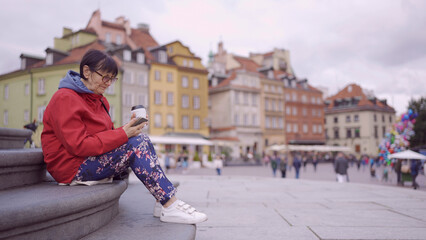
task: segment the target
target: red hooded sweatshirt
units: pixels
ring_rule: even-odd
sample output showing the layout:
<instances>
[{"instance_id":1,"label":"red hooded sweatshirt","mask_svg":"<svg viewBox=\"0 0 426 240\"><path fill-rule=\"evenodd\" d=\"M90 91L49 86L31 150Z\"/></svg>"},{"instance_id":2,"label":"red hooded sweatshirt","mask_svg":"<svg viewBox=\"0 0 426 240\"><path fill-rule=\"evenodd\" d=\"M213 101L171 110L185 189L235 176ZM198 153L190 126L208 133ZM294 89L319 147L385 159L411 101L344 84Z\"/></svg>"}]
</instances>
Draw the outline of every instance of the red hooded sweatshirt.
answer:
<instances>
[{"instance_id":1,"label":"red hooded sweatshirt","mask_svg":"<svg viewBox=\"0 0 426 240\"><path fill-rule=\"evenodd\" d=\"M54 179L59 183L70 183L73 179L77 172L79 167L88 156L96 156L110 151L122 145L128 141L128 137L122 128L114 129L113 124L106 109L109 109L109 104L105 97L90 92L87 88L82 90L80 88L85 88L81 82L79 75L73 71L69 71L66 77L60 83L60 88L53 96L45 110L43 118L43 122L44 126L41 138L44 160L47 165L47 169ZM78 86L69 86L70 81Z\"/></svg>"}]
</instances>

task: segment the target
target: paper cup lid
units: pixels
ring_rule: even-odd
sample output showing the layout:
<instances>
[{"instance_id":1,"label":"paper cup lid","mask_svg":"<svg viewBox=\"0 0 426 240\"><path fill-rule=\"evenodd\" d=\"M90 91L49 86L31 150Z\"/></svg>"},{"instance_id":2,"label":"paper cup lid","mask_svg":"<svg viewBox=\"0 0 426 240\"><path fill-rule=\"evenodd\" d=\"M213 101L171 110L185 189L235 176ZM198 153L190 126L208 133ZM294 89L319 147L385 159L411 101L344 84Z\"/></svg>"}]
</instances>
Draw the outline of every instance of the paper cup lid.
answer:
<instances>
[{"instance_id":1,"label":"paper cup lid","mask_svg":"<svg viewBox=\"0 0 426 240\"><path fill-rule=\"evenodd\" d=\"M144 106L142 105L135 105L137 106L133 106L131 109L132 111L136 109L144 108Z\"/></svg>"}]
</instances>

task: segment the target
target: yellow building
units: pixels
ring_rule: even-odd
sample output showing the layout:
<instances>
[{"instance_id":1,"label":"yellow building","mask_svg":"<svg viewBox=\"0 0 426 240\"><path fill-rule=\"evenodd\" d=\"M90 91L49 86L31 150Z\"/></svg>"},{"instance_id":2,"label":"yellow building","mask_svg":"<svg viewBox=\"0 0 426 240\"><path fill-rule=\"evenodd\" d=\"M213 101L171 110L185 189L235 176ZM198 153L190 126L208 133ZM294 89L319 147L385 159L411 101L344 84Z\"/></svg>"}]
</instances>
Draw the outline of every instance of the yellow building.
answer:
<instances>
[{"instance_id":1,"label":"yellow building","mask_svg":"<svg viewBox=\"0 0 426 240\"><path fill-rule=\"evenodd\" d=\"M155 59L151 62L149 91L150 99L149 112L151 121L149 125L151 137L154 142L166 144L166 150L177 151L185 150L201 152L201 146L211 144L203 138L209 135L207 116L208 118L208 89L207 70L202 64L200 58L195 56L190 50L179 41L170 43L149 50ZM174 142L172 137L188 140L187 144L180 142ZM176 145L177 143L177 148L173 149Z\"/></svg>"}]
</instances>

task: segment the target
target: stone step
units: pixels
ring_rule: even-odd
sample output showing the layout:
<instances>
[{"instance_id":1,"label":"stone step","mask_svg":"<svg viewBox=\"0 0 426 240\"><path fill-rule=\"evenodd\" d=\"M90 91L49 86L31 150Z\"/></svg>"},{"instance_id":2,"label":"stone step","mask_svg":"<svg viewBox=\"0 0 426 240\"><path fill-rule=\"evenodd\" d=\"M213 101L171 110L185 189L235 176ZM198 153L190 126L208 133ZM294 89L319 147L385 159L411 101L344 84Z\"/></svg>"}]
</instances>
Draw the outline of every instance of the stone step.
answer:
<instances>
[{"instance_id":1,"label":"stone step","mask_svg":"<svg viewBox=\"0 0 426 240\"><path fill-rule=\"evenodd\" d=\"M128 188L120 199L119 214L107 225L97 231L92 233L81 239L82 240L96 240L100 239L107 240L114 240L118 239L123 240L146 239L155 240L172 240L176 239L185 240L191 240L195 239L196 233L196 225L165 223L161 222L159 218L153 217L153 211L155 203L155 199L149 192L143 184L139 182L133 174L131 174ZM175 187L179 183L174 183Z\"/></svg>"},{"instance_id":2,"label":"stone step","mask_svg":"<svg viewBox=\"0 0 426 240\"><path fill-rule=\"evenodd\" d=\"M0 191L0 239L78 239L95 231L107 224L118 214L118 202L121 195L127 188L127 181L114 181L114 183L91 186L60 186L52 182L45 182L38 184L29 186L10 189Z\"/></svg>"},{"instance_id":3,"label":"stone step","mask_svg":"<svg viewBox=\"0 0 426 240\"><path fill-rule=\"evenodd\" d=\"M34 184L42 182L46 174L45 167L43 160L43 156L41 148L37 149L22 149L0 150L0 190Z\"/></svg>"},{"instance_id":4,"label":"stone step","mask_svg":"<svg viewBox=\"0 0 426 240\"><path fill-rule=\"evenodd\" d=\"M24 147L26 140L31 138L32 132L31 130L25 129L0 128L0 149L21 149Z\"/></svg>"}]
</instances>

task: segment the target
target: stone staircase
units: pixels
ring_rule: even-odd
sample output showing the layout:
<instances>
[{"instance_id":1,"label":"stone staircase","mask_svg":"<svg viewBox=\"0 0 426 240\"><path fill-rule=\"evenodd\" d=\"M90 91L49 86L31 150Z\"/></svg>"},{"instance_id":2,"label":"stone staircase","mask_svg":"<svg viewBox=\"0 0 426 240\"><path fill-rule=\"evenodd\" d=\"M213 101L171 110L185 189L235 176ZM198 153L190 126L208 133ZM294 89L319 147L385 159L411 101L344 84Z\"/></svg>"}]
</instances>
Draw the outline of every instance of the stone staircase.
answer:
<instances>
[{"instance_id":1,"label":"stone staircase","mask_svg":"<svg viewBox=\"0 0 426 240\"><path fill-rule=\"evenodd\" d=\"M128 187L128 180L115 181L111 184L107 184L91 186L59 186L46 172L41 149L24 149L24 143L33 133L29 130L0 128L0 239L88 239L132 239L136 236L143 237L149 236L149 239L175 239L178 235L178 239L195 239L195 225L171 224L162 223L151 215L155 201L142 184L133 184L126 193L120 206L119 201L120 197Z\"/></svg>"}]
</instances>

